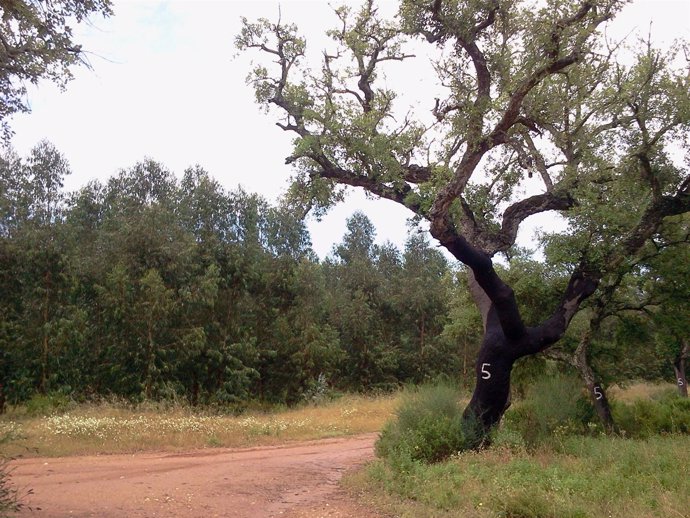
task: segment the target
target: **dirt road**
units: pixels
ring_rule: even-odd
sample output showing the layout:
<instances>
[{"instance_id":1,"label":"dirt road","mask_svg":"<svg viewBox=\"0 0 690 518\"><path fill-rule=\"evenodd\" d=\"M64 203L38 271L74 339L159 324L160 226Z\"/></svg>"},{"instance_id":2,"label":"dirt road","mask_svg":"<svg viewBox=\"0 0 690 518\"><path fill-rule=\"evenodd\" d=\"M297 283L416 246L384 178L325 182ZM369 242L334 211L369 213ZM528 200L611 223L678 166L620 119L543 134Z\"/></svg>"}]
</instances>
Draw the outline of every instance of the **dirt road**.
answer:
<instances>
[{"instance_id":1,"label":"dirt road","mask_svg":"<svg viewBox=\"0 0 690 518\"><path fill-rule=\"evenodd\" d=\"M324 517L373 518L377 515L359 505L337 485L343 473L372 458L376 433L352 437L291 444L286 446L243 449L218 449L179 453L92 456L82 457L21 459L13 462L12 482L15 486L33 489L33 494L24 500L35 510L23 512L20 516L45 517L221 517L254 518L274 517L307 518Z\"/></svg>"}]
</instances>

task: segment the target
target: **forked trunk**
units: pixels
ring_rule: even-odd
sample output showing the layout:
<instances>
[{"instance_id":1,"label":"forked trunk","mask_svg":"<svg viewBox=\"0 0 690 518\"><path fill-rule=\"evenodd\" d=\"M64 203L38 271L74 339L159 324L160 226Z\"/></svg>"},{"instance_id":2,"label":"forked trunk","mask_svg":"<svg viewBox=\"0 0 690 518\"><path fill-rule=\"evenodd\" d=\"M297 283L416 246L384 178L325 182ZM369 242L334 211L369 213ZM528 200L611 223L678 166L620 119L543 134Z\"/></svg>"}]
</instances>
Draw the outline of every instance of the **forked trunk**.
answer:
<instances>
[{"instance_id":1,"label":"forked trunk","mask_svg":"<svg viewBox=\"0 0 690 518\"><path fill-rule=\"evenodd\" d=\"M472 397L463 415L463 424L466 447L473 449L480 448L489 444L491 431L499 422L510 404L510 376L515 361L522 357L532 355L544 350L561 338L580 301L593 292L597 284L591 281L585 281L573 275L562 303L554 314L538 327L527 327L523 325L513 299L503 303L510 310L513 306L512 315L506 309L501 316L501 308L491 300L475 278L471 271L469 277L469 286L474 300L481 313L484 326L484 336L475 368L476 384ZM512 298L512 290L510 290L506 299Z\"/></svg>"}]
</instances>

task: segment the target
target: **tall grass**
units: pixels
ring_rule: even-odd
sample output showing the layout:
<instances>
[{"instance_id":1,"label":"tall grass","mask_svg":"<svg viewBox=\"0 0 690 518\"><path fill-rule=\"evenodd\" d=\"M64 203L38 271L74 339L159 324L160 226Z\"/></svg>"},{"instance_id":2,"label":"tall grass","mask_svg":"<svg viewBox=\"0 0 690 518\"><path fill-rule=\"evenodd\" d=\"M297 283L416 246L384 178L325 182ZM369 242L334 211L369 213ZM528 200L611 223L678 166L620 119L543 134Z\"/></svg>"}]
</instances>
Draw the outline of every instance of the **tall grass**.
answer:
<instances>
[{"instance_id":1,"label":"tall grass","mask_svg":"<svg viewBox=\"0 0 690 518\"><path fill-rule=\"evenodd\" d=\"M685 435L637 440L602 437L565 437L557 447L544 447L532 452L519 448L495 448L479 453L463 452L448 462L430 465L410 463L404 473L379 460L373 463L364 474L349 481L354 487L376 493L378 504L400 517L434 516L473 518L579 518L602 517L615 518L686 517L690 482L684 469L690 461L690 438Z\"/></svg>"},{"instance_id":2,"label":"tall grass","mask_svg":"<svg viewBox=\"0 0 690 518\"><path fill-rule=\"evenodd\" d=\"M22 440L0 446L0 453L51 456L142 451L147 450L177 450L212 447L235 447L277 444L285 441L314 439L378 431L392 414L397 403L396 395L376 398L348 395L324 404L274 412L255 411L238 416L199 413L188 407L181 406L162 408L145 405L133 408L117 404L79 405L51 415L31 415L22 409L0 419L0 432L11 431L22 436Z\"/></svg>"},{"instance_id":3,"label":"tall grass","mask_svg":"<svg viewBox=\"0 0 690 518\"><path fill-rule=\"evenodd\" d=\"M526 518L635 518L687 516L690 482L685 469L690 463L690 436L684 434L690 431L690 402L663 391L646 392L655 400L623 397L613 408L622 428L630 430L626 436L607 437L592 421L594 416L576 379L552 377L537 382L527 392L527 398L511 408L490 449L479 452L459 451L446 462L430 464L421 461L427 459L390 455L370 465L366 471L350 478L349 483L377 505L399 517ZM638 388L636 394L646 393Z\"/></svg>"},{"instance_id":4,"label":"tall grass","mask_svg":"<svg viewBox=\"0 0 690 518\"><path fill-rule=\"evenodd\" d=\"M19 496L19 492L11 483L11 473L9 465L9 461L5 456L0 456L0 516L8 516L12 513L18 512L22 507ZM16 437L13 432L0 430L0 446L7 444Z\"/></svg>"}]
</instances>

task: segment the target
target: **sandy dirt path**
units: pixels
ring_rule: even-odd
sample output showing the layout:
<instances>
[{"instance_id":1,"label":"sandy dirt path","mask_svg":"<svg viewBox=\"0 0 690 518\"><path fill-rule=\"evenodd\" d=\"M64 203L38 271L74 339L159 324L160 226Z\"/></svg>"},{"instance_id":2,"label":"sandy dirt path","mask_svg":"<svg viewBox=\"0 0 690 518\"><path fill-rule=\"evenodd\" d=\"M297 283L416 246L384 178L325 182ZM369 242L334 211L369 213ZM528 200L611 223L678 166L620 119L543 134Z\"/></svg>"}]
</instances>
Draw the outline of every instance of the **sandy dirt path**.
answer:
<instances>
[{"instance_id":1,"label":"sandy dirt path","mask_svg":"<svg viewBox=\"0 0 690 518\"><path fill-rule=\"evenodd\" d=\"M13 462L12 483L18 487L31 488L34 492L24 500L34 511L23 511L19 516L46 517L223 517L256 518L273 517L308 518L321 517L376 518L376 514L360 506L338 486L343 474L373 457L373 445L377 434L367 434L359 436L298 443L275 447L203 450L183 453L153 453L55 458L20 459Z\"/></svg>"}]
</instances>

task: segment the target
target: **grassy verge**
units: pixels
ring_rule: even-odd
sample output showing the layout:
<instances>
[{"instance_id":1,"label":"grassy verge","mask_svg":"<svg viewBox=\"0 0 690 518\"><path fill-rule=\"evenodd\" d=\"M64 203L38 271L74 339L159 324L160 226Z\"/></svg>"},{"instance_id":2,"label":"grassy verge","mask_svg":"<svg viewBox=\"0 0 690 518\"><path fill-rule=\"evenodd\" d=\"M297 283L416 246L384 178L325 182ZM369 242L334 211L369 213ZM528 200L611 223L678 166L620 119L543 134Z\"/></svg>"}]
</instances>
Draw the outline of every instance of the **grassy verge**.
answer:
<instances>
[{"instance_id":1,"label":"grassy verge","mask_svg":"<svg viewBox=\"0 0 690 518\"><path fill-rule=\"evenodd\" d=\"M371 464L367 470L351 477L348 482L355 489L366 491L367 498L399 517L528 518L577 518L600 517L621 518L686 516L690 483L685 468L690 462L690 436L669 436L638 440L630 440L600 437L567 437L558 445L531 452L499 448L479 453L464 453L445 463L430 465L411 463L405 470L393 469L380 460Z\"/></svg>"},{"instance_id":2,"label":"grassy verge","mask_svg":"<svg viewBox=\"0 0 690 518\"><path fill-rule=\"evenodd\" d=\"M296 440L307 440L378 431L393 413L397 403L397 396L373 398L349 395L319 406L310 406L273 413L248 413L241 416L207 415L196 413L186 407L161 410L150 408L129 409L119 405L84 405L50 416L29 417L19 414L4 416L0 421L0 434L11 434L15 439L10 444L0 445L0 455L18 455L63 456L68 455L121 453L151 450L179 450L212 447L239 447L276 444Z\"/></svg>"},{"instance_id":3,"label":"grassy verge","mask_svg":"<svg viewBox=\"0 0 690 518\"><path fill-rule=\"evenodd\" d=\"M433 456L418 455L422 447L415 441L419 438L443 451L449 436L458 435L454 429L436 426L448 413L450 422L458 410L447 411L456 400L444 387L427 387L420 390L416 398L403 397L394 422L387 425L376 449L384 457L348 479L349 487L375 507L400 517L525 518L612 518L687 517L690 488L687 467L690 463L690 405L667 390L669 386L647 387L632 386L618 391L614 413L625 436L604 436L597 424L591 422L579 395L581 391L576 381L551 376L531 387L526 399L515 404L507 414L502 427L494 436L494 446L481 452L468 451L456 453L444 462L424 463Z\"/></svg>"}]
</instances>

